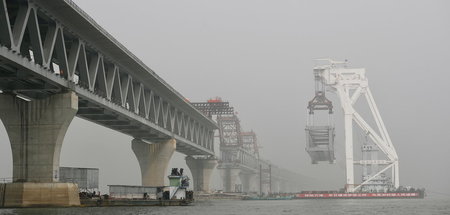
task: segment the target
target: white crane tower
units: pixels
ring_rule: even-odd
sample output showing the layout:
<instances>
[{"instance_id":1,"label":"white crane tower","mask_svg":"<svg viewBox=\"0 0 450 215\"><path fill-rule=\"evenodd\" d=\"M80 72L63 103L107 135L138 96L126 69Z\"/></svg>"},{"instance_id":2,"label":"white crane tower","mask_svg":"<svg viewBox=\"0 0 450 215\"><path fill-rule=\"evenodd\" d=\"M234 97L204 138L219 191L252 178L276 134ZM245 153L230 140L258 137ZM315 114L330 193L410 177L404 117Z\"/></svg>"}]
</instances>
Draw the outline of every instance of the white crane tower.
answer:
<instances>
[{"instance_id":1,"label":"white crane tower","mask_svg":"<svg viewBox=\"0 0 450 215\"><path fill-rule=\"evenodd\" d=\"M364 186L373 185L381 185L386 187L386 184L380 183L380 181L387 181L385 174L387 170L391 169L391 178L390 186L399 187L399 168L398 157L382 119L369 87L365 69L363 68L347 68L346 62L340 62L329 59L317 59L321 61L326 61L329 63L322 65L313 68L316 82L316 97L309 103L310 115L313 114L313 110L324 110L323 104L328 104L328 108L333 106L325 96L325 92L327 91L336 93L340 101L344 113L345 135L346 182L346 192L354 192ZM372 140L375 145L362 145L363 154L372 151L380 151L385 155L385 159L377 159L377 156L362 156L362 160L354 160L354 150L353 121L360 127L368 139ZM372 115L376 124L377 129L372 128L357 111L354 105L362 95L366 99ZM363 172L362 183L357 185L354 179L354 165L361 165L365 168ZM309 145L313 143L315 133L311 132L313 126L308 122L307 130ZM315 163L313 155L318 149L306 148ZM319 108L314 109L314 102L319 101ZM334 133L327 136L334 141ZM370 172L367 174L367 167L370 167ZM332 111L330 108L330 115Z\"/></svg>"}]
</instances>

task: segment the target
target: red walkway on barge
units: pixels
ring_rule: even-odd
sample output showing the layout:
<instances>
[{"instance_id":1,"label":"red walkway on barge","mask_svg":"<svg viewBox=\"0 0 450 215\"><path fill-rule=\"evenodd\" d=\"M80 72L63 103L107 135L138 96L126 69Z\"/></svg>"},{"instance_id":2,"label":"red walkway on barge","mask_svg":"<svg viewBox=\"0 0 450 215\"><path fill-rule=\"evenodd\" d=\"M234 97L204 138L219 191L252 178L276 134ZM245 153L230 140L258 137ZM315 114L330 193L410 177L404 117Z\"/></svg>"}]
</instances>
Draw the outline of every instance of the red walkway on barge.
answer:
<instances>
[{"instance_id":1,"label":"red walkway on barge","mask_svg":"<svg viewBox=\"0 0 450 215\"><path fill-rule=\"evenodd\" d=\"M375 198L424 198L424 193L422 192L409 192L405 193L306 193L296 194L295 198L298 199L344 199L349 198L354 199Z\"/></svg>"}]
</instances>

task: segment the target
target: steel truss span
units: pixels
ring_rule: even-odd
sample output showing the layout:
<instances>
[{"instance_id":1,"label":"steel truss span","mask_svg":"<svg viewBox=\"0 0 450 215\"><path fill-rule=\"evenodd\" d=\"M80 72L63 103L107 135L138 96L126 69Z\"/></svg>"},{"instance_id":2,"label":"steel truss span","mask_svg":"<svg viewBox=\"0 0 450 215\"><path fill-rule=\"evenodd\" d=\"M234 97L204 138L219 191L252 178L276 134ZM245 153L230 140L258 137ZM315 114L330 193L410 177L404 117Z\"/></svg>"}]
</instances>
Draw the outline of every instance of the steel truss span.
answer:
<instances>
[{"instance_id":1,"label":"steel truss span","mask_svg":"<svg viewBox=\"0 0 450 215\"><path fill-rule=\"evenodd\" d=\"M79 110L77 116L137 138L153 142L163 141L172 138L177 139L177 151L189 155L214 155L213 140L216 123L202 114L188 103L183 97L102 28L84 12L69 0L50 0L16 1L0 0L0 89L3 93L15 95L28 99L41 99L56 93L74 91L79 97Z\"/></svg>"},{"instance_id":2,"label":"steel truss span","mask_svg":"<svg viewBox=\"0 0 450 215\"><path fill-rule=\"evenodd\" d=\"M219 128L220 149L221 153L221 162L218 168L231 167L238 167L252 171L258 170L259 166L259 155L256 136L254 133L244 132L241 130L240 121L236 114L226 116L217 115L217 121Z\"/></svg>"},{"instance_id":3,"label":"steel truss span","mask_svg":"<svg viewBox=\"0 0 450 215\"><path fill-rule=\"evenodd\" d=\"M302 181L302 176L293 172L272 164L271 162L260 157L256 133L253 131L242 131L239 118L234 111L234 107L230 106L229 102L222 101L221 97L217 97L203 102L196 102L190 103L204 114L211 118L215 116L219 128L218 133L220 148L219 164L218 169L237 168L245 172L255 174L261 170L265 170L264 174L260 175L264 178L262 182L267 184L272 179L296 184L300 181ZM271 171L267 172L268 168Z\"/></svg>"},{"instance_id":4,"label":"steel truss span","mask_svg":"<svg viewBox=\"0 0 450 215\"><path fill-rule=\"evenodd\" d=\"M396 150L391 140L369 87L365 69L361 68L347 68L346 62L339 62L327 59L323 59L329 63L314 67L314 72L326 88L326 90L336 93L339 99L344 113L345 127L345 146L346 168L346 188L348 192L353 192L370 183L378 179L380 175L391 169L391 179L392 183L395 188L399 188L399 162ZM355 160L353 151L354 147L353 136L353 122L355 122L385 156L385 160ZM354 165L378 165L383 166L372 173L370 176L364 178L361 184L355 186L354 177ZM354 105L362 95L367 102L376 125L377 129L368 124L366 120L359 114Z\"/></svg>"}]
</instances>

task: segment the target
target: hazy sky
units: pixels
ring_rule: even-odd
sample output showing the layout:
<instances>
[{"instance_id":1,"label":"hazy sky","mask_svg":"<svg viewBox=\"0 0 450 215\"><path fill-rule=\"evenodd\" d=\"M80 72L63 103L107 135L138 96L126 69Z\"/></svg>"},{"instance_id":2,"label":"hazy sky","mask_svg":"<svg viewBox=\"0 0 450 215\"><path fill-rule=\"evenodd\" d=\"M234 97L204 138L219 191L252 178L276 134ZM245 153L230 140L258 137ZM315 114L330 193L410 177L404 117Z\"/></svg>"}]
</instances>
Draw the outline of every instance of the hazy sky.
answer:
<instances>
[{"instance_id":1,"label":"hazy sky","mask_svg":"<svg viewBox=\"0 0 450 215\"><path fill-rule=\"evenodd\" d=\"M108 0L76 0L75 2L111 34L183 95L193 101L203 101L211 97L219 96L231 103L239 113L243 129L257 132L262 155L276 164L316 178L323 178L326 182L324 189L337 189L345 184L343 158L344 154L342 114L335 95L328 95L335 102L337 138L336 149L338 164L311 165L309 157L305 151L305 138L304 131L307 103L313 96L314 92L312 71L313 59L327 57L338 59L348 59L352 67L366 67L372 92L399 155L401 184L425 187L430 191L450 193L450 143L448 133L450 129L449 67L450 57L450 3L446 1L357 1L235 0L220 1L210 0L172 1L164 0L136 0L130 1ZM61 166L100 167L103 190L106 184L140 184L140 175L138 163L131 150L130 137L77 118L70 126L62 149ZM11 177L11 155L9 141L2 124L0 128L0 177ZM176 153L170 167L184 166L184 156ZM215 189L220 186L216 174Z\"/></svg>"}]
</instances>

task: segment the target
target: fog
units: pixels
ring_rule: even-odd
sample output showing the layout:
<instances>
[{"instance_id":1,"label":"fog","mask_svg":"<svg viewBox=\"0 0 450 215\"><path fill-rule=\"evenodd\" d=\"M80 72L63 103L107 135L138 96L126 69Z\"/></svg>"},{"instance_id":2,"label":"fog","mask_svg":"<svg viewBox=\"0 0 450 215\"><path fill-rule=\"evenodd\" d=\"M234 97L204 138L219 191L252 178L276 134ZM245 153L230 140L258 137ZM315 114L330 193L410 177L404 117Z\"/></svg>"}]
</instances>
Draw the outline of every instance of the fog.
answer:
<instances>
[{"instance_id":1,"label":"fog","mask_svg":"<svg viewBox=\"0 0 450 215\"><path fill-rule=\"evenodd\" d=\"M399 156L401 184L427 188L429 193L437 192L450 194L450 143L448 134L450 127L449 69L450 55L450 1L357 1L235 0L222 1L210 0L192 0L188 1L146 0L121 1L117 0L74 1L112 35L190 101L204 101L209 98L219 96L228 101L234 106L245 130L254 130L257 134L262 156L276 164L307 176L322 180L322 189L338 189L345 184L345 175L342 113L336 95L327 95L335 103L337 164L312 165L305 149L305 136L306 110L307 102L314 96L313 59L327 57L339 60L348 59L350 67L365 67L372 92ZM92 167L100 168L100 182L104 192L107 184L140 184L140 174L138 162L131 150L131 137L81 119L76 118L69 127L62 149L61 166ZM12 176L11 150L5 128L0 125L0 178ZM169 167L186 167L183 154L176 153ZM217 173L212 184L215 189L222 187Z\"/></svg>"}]
</instances>

